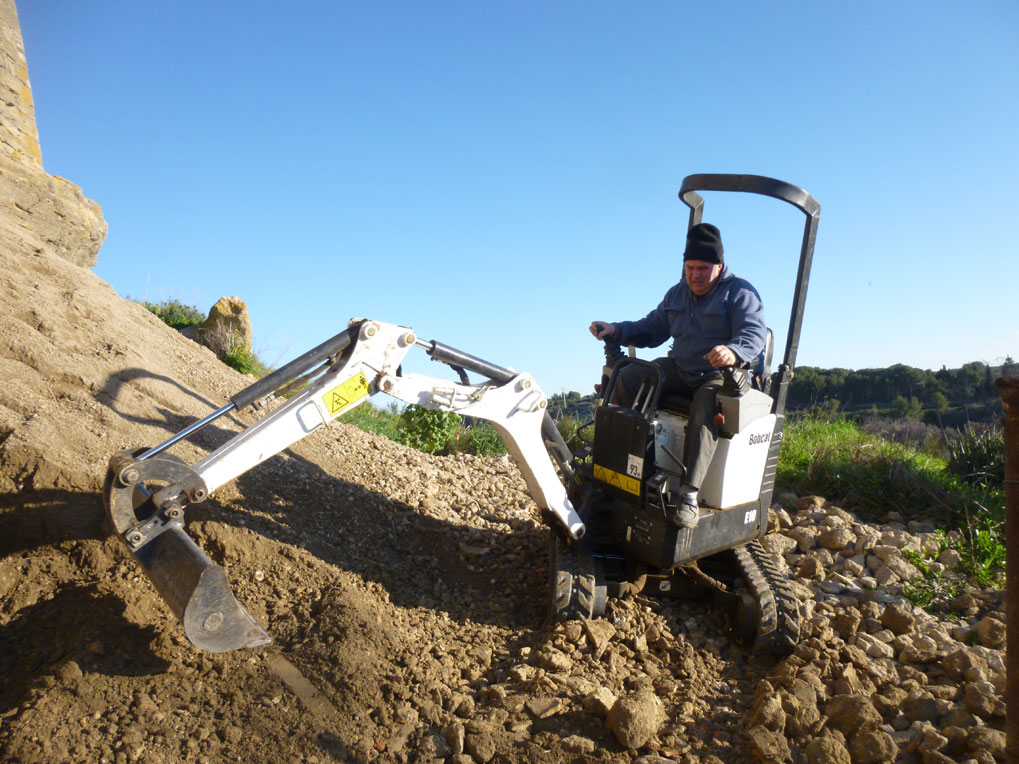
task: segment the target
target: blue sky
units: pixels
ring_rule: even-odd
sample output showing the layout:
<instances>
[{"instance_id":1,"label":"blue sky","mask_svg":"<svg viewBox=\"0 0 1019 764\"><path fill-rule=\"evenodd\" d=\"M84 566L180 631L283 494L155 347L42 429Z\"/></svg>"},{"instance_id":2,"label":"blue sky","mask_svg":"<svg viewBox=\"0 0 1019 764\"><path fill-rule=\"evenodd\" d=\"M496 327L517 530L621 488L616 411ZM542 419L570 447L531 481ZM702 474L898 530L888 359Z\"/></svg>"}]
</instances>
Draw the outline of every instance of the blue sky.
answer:
<instances>
[{"instance_id":1,"label":"blue sky","mask_svg":"<svg viewBox=\"0 0 1019 764\"><path fill-rule=\"evenodd\" d=\"M110 230L94 271L126 298L179 299L206 311L220 296L237 295L249 305L256 352L278 366L341 330L352 315L396 323L496 363L531 372L547 392L589 391L601 372L601 346L586 331L591 320L636 319L654 307L680 274L687 211L675 195L684 176L707 171L773 176L805 188L823 205L797 365L862 368L904 363L928 369L1019 356L1019 282L1014 183L1019 167L1019 6L1014 0L826 3L810 2L404 2L51 2L18 2L45 168L76 183L102 206ZM781 201L708 193L704 217L722 228L728 264L761 290L770 324L784 343L803 215ZM446 376L421 353L410 369Z\"/></svg>"}]
</instances>

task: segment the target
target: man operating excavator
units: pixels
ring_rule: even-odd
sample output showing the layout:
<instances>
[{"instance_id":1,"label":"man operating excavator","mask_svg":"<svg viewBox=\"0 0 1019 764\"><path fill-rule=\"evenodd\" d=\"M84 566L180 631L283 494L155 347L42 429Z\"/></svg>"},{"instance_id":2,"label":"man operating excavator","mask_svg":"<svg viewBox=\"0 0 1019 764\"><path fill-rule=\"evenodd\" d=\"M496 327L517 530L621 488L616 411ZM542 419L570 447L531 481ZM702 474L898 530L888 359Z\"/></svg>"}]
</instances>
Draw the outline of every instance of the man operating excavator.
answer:
<instances>
[{"instance_id":1,"label":"man operating excavator","mask_svg":"<svg viewBox=\"0 0 1019 764\"><path fill-rule=\"evenodd\" d=\"M690 228L687 235L682 279L668 290L659 305L640 320L611 323L595 320L588 328L597 339L640 347L657 347L671 337L674 341L667 357L658 358L653 361L662 371L662 394L684 396L691 399L689 423L684 446L684 461L687 471L680 491L680 503L668 518L677 526L693 528L699 521L698 494L716 448L719 426L716 422L716 394L722 385L721 369L728 366L751 364L764 350L767 333L761 297L751 283L733 274L724 263L724 252L719 229L712 224L700 223ZM648 368L633 364L621 368L617 376L613 403L631 406L642 383L648 377Z\"/></svg>"}]
</instances>

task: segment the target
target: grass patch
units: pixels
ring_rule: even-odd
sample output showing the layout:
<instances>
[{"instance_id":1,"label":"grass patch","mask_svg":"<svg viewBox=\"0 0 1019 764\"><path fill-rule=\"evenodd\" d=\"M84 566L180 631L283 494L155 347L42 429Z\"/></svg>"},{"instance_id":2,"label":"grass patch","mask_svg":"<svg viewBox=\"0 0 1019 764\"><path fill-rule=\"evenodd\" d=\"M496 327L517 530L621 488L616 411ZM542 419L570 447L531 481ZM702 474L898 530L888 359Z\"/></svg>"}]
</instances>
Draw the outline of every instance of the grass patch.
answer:
<instances>
[{"instance_id":1,"label":"grass patch","mask_svg":"<svg viewBox=\"0 0 1019 764\"><path fill-rule=\"evenodd\" d=\"M941 526L962 529L986 519L1002 521L1004 517L1004 493L998 489L983 489L970 485L950 470L946 460L909 446L892 442L862 431L854 422L843 419L832 421L811 418L790 421L785 428L776 480L778 489L803 494L818 493L852 508L865 520L881 520L889 510L896 510L908 519L929 519Z\"/></svg>"},{"instance_id":2,"label":"grass patch","mask_svg":"<svg viewBox=\"0 0 1019 764\"><path fill-rule=\"evenodd\" d=\"M914 447L889 441L864 431L852 421L807 418L790 421L784 430L776 481L778 491L821 495L856 512L864 521L880 521L893 509L907 520L926 519L950 533L943 544L960 552L963 571L983 587L1002 585L1005 558L1004 535L1004 488L989 481L972 481L972 460L958 465ZM926 562L924 581L914 585L913 596L933 602L948 594Z\"/></svg>"},{"instance_id":3,"label":"grass patch","mask_svg":"<svg viewBox=\"0 0 1019 764\"><path fill-rule=\"evenodd\" d=\"M241 343L237 343L232 346L221 359L227 365L242 373L261 378L272 370L263 363L251 349Z\"/></svg>"},{"instance_id":4,"label":"grass patch","mask_svg":"<svg viewBox=\"0 0 1019 764\"><path fill-rule=\"evenodd\" d=\"M394 403L386 410L381 410L366 402L339 417L338 421L352 425L364 431L382 435L395 442L399 442L399 432L398 428L399 414Z\"/></svg>"}]
</instances>

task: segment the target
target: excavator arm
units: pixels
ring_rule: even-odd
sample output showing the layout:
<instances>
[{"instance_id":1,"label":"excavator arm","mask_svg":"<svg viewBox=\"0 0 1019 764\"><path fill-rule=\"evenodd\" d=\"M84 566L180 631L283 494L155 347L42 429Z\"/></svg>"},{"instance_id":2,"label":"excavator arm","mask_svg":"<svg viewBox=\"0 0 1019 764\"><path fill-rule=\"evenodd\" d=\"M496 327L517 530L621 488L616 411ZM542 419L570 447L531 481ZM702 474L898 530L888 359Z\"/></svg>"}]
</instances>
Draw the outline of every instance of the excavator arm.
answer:
<instances>
[{"instance_id":1,"label":"excavator arm","mask_svg":"<svg viewBox=\"0 0 1019 764\"><path fill-rule=\"evenodd\" d=\"M265 644L272 640L232 595L224 569L211 561L183 529L186 506L205 500L212 492L381 392L419 407L453 412L492 421L520 469L532 497L561 534L577 540L584 534L585 526L570 502L552 460L566 479L572 479L570 453L547 413L545 394L529 375L501 367L434 341L422 342L410 328L358 319L345 331L232 397L231 403L153 448L119 453L109 461L103 499L114 528L181 623L189 640L203 651L222 652ZM191 467L167 452L169 448L227 413L277 394L291 397ZM459 382L450 382L422 375L401 373L403 358L415 346L458 372ZM467 371L483 376L484 381L472 385Z\"/></svg>"}]
</instances>

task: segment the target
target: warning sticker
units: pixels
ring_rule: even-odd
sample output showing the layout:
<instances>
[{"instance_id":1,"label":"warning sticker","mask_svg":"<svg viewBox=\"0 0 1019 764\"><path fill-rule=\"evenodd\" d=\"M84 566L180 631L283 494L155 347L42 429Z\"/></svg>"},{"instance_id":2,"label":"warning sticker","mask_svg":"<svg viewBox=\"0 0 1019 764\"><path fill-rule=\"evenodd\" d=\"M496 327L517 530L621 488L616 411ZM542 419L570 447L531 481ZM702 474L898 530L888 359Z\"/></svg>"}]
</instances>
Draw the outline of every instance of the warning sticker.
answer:
<instances>
[{"instance_id":1,"label":"warning sticker","mask_svg":"<svg viewBox=\"0 0 1019 764\"><path fill-rule=\"evenodd\" d=\"M330 416L336 416L353 403L370 394L369 384L363 372L359 372L357 375L345 381L322 396L322 400Z\"/></svg>"},{"instance_id":2,"label":"warning sticker","mask_svg":"<svg viewBox=\"0 0 1019 764\"><path fill-rule=\"evenodd\" d=\"M640 481L633 478L600 465L594 464L594 478L610 485L615 486L629 493L640 496Z\"/></svg>"}]
</instances>

